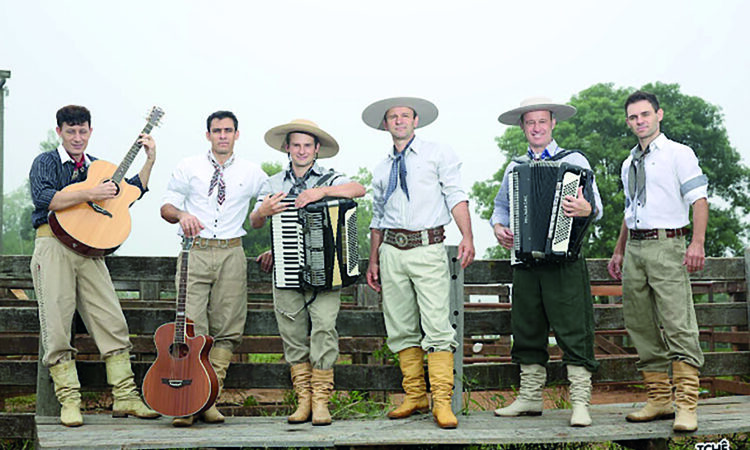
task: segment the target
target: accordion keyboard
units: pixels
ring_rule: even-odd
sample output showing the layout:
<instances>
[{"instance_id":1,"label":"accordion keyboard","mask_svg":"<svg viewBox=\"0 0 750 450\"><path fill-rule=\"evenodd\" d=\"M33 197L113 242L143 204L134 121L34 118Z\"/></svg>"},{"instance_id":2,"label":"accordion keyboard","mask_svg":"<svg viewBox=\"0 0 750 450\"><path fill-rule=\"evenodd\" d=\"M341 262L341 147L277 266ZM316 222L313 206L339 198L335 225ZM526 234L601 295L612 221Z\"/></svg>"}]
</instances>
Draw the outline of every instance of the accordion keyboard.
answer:
<instances>
[{"instance_id":1,"label":"accordion keyboard","mask_svg":"<svg viewBox=\"0 0 750 450\"><path fill-rule=\"evenodd\" d=\"M581 175L571 172L566 172L563 177L562 184L558 192L559 197L559 201L556 201L556 216L555 227L552 239L552 252L566 252L568 248L570 236L572 228L573 218L567 216L563 213L562 200L569 195L576 197Z\"/></svg>"},{"instance_id":2,"label":"accordion keyboard","mask_svg":"<svg viewBox=\"0 0 750 450\"><path fill-rule=\"evenodd\" d=\"M286 210L271 217L271 225L275 286L281 288L296 288L300 286L300 274L304 258L302 242L302 227L299 220L298 211L293 205L294 198L287 197L281 202L291 205Z\"/></svg>"}]
</instances>

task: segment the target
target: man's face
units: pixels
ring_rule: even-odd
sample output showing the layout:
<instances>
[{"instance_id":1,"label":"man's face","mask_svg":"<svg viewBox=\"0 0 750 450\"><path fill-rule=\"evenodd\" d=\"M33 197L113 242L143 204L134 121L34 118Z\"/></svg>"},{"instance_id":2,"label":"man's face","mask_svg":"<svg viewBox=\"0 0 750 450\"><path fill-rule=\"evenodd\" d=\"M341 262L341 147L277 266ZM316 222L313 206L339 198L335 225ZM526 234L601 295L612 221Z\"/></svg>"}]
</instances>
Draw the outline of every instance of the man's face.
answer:
<instances>
[{"instance_id":1,"label":"man's face","mask_svg":"<svg viewBox=\"0 0 750 450\"><path fill-rule=\"evenodd\" d=\"M212 152L216 155L231 155L232 153L235 142L239 137L239 131L235 129L233 120L230 118L224 118L222 119L213 119L211 122L210 129L206 134L207 139L211 142Z\"/></svg>"},{"instance_id":2,"label":"man's face","mask_svg":"<svg viewBox=\"0 0 750 450\"><path fill-rule=\"evenodd\" d=\"M286 148L291 158L294 167L305 169L311 166L314 162L320 148L320 144L315 145L315 139L310 135L302 133L291 133L289 136L289 142Z\"/></svg>"},{"instance_id":3,"label":"man's face","mask_svg":"<svg viewBox=\"0 0 750 450\"><path fill-rule=\"evenodd\" d=\"M648 100L642 100L628 105L626 122L636 136L642 141L650 142L654 138L660 134L660 123L663 117L663 110L654 111L653 105Z\"/></svg>"},{"instance_id":4,"label":"man's face","mask_svg":"<svg viewBox=\"0 0 750 450\"><path fill-rule=\"evenodd\" d=\"M540 111L531 111L524 114L522 118L522 122L521 126L529 144L532 149L539 149L543 150L552 140L552 131L557 123L552 117L551 111L544 110Z\"/></svg>"},{"instance_id":5,"label":"man's face","mask_svg":"<svg viewBox=\"0 0 750 450\"><path fill-rule=\"evenodd\" d=\"M413 136L415 128L418 126L418 117L415 117L415 113L410 107L393 107L387 111L384 121L386 130L390 132L393 138L399 140L405 140L409 139Z\"/></svg>"},{"instance_id":6,"label":"man's face","mask_svg":"<svg viewBox=\"0 0 750 450\"><path fill-rule=\"evenodd\" d=\"M58 135L62 140L62 144L64 148L75 160L79 160L87 147L92 130L89 126L89 122L79 125L70 125L64 121L61 127L57 127L56 131Z\"/></svg>"}]
</instances>

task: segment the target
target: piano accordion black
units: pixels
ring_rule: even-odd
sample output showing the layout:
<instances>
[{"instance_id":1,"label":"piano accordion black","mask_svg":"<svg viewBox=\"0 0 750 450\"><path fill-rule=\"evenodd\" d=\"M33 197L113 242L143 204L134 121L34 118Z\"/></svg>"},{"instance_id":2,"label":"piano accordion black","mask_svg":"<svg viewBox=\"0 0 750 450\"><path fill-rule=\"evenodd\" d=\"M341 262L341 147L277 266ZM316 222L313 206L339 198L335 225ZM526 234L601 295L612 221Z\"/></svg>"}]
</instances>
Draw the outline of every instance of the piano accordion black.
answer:
<instances>
[{"instance_id":1,"label":"piano accordion black","mask_svg":"<svg viewBox=\"0 0 750 450\"><path fill-rule=\"evenodd\" d=\"M277 289L310 289L319 291L323 290L338 289L355 283L359 275L359 262L356 209L357 203L351 199L339 198L327 198L298 209L293 206L294 198L288 196L283 201L291 206L281 213L271 216L272 249L274 264L274 284Z\"/></svg>"},{"instance_id":2,"label":"piano accordion black","mask_svg":"<svg viewBox=\"0 0 750 450\"><path fill-rule=\"evenodd\" d=\"M514 244L511 254L511 265L544 261L572 261L578 258L585 236L586 231L593 220L594 214L587 217L566 217L562 209L562 199L568 195L577 196L578 186L584 186L584 195L593 207L594 203L592 192L593 171L569 163L556 161L533 161L515 166L509 176L510 223L514 236Z\"/></svg>"}]
</instances>

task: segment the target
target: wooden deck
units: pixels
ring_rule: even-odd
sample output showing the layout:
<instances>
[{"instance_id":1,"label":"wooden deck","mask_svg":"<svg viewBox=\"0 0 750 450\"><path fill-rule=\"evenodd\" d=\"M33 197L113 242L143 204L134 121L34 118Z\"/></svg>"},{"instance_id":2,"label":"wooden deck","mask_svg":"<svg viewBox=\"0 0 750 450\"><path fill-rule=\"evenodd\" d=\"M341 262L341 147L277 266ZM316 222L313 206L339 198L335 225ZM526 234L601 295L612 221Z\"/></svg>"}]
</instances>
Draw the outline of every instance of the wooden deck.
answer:
<instances>
[{"instance_id":1,"label":"wooden deck","mask_svg":"<svg viewBox=\"0 0 750 450\"><path fill-rule=\"evenodd\" d=\"M625 415L641 404L592 405L593 426L583 428L568 427L570 410L546 410L541 417L502 418L494 417L492 412L474 412L468 416L459 416L459 427L454 430L441 430L434 424L430 414L402 420L340 420L327 427L314 427L309 424L288 425L284 417L228 417L226 423L217 425L197 424L190 428L172 428L168 417L151 421L135 419L116 419L102 415L84 415L85 426L78 428L67 428L60 425L57 418L37 417L38 448L49 449L195 448L200 447L307 447L340 448L374 446L393 446L397 448L415 445L436 444L453 445L486 444L631 441L666 438L677 435L671 429L671 420L634 424L625 421ZM699 405L699 428L695 435L716 436L750 432L750 396L735 396L702 400Z\"/></svg>"}]
</instances>

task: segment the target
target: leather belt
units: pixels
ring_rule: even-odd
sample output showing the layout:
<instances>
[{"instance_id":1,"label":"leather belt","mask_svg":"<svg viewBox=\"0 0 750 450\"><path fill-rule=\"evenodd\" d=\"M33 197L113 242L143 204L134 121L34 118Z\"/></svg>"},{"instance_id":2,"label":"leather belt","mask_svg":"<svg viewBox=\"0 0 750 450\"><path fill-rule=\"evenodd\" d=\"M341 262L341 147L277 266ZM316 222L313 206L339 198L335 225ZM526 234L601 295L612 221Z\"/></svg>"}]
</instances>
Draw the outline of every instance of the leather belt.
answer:
<instances>
[{"instance_id":1,"label":"leather belt","mask_svg":"<svg viewBox=\"0 0 750 450\"><path fill-rule=\"evenodd\" d=\"M212 239L197 237L194 240L193 247L202 248L206 248L210 247L217 248L230 248L237 247L242 245L242 240L240 237L228 239Z\"/></svg>"},{"instance_id":2,"label":"leather belt","mask_svg":"<svg viewBox=\"0 0 750 450\"><path fill-rule=\"evenodd\" d=\"M444 227L440 226L435 228L415 231L402 229L388 229L384 230L384 243L391 245L402 250L412 249L418 247L444 242Z\"/></svg>"},{"instance_id":3,"label":"leather belt","mask_svg":"<svg viewBox=\"0 0 750 450\"><path fill-rule=\"evenodd\" d=\"M36 236L37 238L42 237L53 237L54 235L51 228L49 224L46 223L41 225L36 229Z\"/></svg>"},{"instance_id":4,"label":"leather belt","mask_svg":"<svg viewBox=\"0 0 750 450\"><path fill-rule=\"evenodd\" d=\"M660 239L660 232L664 233L661 236L667 238L686 236L690 233L690 229L687 226L682 228L674 229L629 229L629 236L631 240L655 240Z\"/></svg>"}]
</instances>

